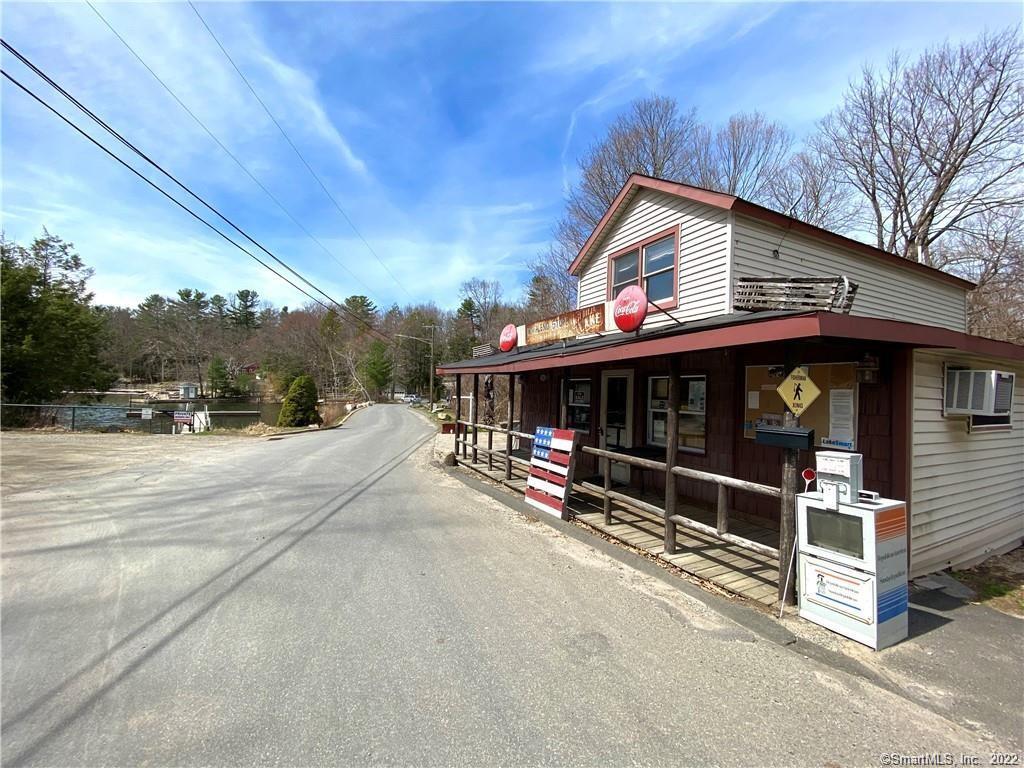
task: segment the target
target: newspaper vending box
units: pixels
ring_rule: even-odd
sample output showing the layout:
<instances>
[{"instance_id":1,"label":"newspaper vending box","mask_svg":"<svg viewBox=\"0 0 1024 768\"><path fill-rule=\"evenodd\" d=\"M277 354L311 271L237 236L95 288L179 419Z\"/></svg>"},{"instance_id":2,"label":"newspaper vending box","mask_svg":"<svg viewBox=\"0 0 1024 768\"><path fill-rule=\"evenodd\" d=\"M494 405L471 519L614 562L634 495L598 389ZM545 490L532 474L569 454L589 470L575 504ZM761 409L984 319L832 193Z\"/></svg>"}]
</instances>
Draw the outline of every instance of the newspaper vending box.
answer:
<instances>
[{"instance_id":1,"label":"newspaper vending box","mask_svg":"<svg viewBox=\"0 0 1024 768\"><path fill-rule=\"evenodd\" d=\"M906 638L908 629L907 523L905 502L881 498L875 493L862 490L861 455L838 452L820 452L816 454L818 492L797 494L798 591L800 616L876 649L887 647Z\"/></svg>"}]
</instances>

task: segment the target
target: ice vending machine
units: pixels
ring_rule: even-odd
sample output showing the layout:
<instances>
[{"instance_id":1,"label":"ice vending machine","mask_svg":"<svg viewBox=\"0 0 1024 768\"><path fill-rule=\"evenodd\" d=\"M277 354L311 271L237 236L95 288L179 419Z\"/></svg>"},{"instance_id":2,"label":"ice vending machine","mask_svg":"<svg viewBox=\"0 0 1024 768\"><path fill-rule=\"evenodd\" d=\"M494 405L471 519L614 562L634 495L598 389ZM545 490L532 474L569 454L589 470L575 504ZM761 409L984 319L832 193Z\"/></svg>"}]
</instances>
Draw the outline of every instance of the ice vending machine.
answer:
<instances>
[{"instance_id":1,"label":"ice vending machine","mask_svg":"<svg viewBox=\"0 0 1024 768\"><path fill-rule=\"evenodd\" d=\"M905 502L881 498L875 493L862 490L862 455L837 452L819 452L816 456L818 492L797 494L798 592L800 616L876 649L887 647L906 638L908 629L907 519Z\"/></svg>"}]
</instances>

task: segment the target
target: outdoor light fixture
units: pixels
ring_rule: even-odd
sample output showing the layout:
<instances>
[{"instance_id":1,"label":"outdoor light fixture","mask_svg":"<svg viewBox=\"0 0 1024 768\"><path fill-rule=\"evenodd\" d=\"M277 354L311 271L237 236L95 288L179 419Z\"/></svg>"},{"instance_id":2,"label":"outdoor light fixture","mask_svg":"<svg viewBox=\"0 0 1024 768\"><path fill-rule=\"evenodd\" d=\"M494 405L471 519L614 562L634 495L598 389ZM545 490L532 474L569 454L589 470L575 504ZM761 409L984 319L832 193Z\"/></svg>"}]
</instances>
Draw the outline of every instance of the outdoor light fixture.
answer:
<instances>
[{"instance_id":1,"label":"outdoor light fixture","mask_svg":"<svg viewBox=\"0 0 1024 768\"><path fill-rule=\"evenodd\" d=\"M878 384L880 365L878 356L865 353L861 360L857 364L857 380L859 383L872 384Z\"/></svg>"}]
</instances>

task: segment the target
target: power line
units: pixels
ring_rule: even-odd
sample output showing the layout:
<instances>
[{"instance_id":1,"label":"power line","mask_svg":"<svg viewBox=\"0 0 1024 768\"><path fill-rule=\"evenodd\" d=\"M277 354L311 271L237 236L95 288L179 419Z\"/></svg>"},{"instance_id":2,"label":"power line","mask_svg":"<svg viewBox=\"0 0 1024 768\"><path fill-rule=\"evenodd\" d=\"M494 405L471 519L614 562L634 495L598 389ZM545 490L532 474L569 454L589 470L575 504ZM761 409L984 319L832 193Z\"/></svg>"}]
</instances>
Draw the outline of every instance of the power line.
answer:
<instances>
[{"instance_id":1,"label":"power line","mask_svg":"<svg viewBox=\"0 0 1024 768\"><path fill-rule=\"evenodd\" d=\"M0 38L0 45L15 56L35 73L91 119L133 152L156 169L179 187L275 261L328 300L337 306L351 318L365 325L368 329L372 329L372 324L354 313L302 275L266 248L159 164L88 108L8 43Z\"/></svg>"},{"instance_id":2,"label":"power line","mask_svg":"<svg viewBox=\"0 0 1024 768\"><path fill-rule=\"evenodd\" d=\"M370 294L374 292L368 286L296 218L283 204L240 160L206 125L147 63L141 56L108 21L90 0L86 0L87 4L121 43L182 108L235 163L278 207L282 212L359 285Z\"/></svg>"},{"instance_id":3,"label":"power line","mask_svg":"<svg viewBox=\"0 0 1024 768\"><path fill-rule=\"evenodd\" d=\"M112 158L184 211L268 270L327 311L333 311L332 308L281 273L184 204L124 160L88 133L44 99L4 70L0 70L0 73L20 89ZM390 340L364 319L359 317L327 295L323 294L341 310L366 326L368 330L385 340ZM269 254L304 281L308 281L274 256ZM211 207L212 211L220 216L219 212ZM323 292L310 284L316 291Z\"/></svg>"},{"instance_id":4,"label":"power line","mask_svg":"<svg viewBox=\"0 0 1024 768\"><path fill-rule=\"evenodd\" d=\"M397 285L412 299L411 295L361 233L354 223L300 151L240 69L193 3L188 0L189 5L229 62L298 157L345 220L359 239Z\"/></svg>"},{"instance_id":5,"label":"power line","mask_svg":"<svg viewBox=\"0 0 1024 768\"><path fill-rule=\"evenodd\" d=\"M331 309L318 299L307 292L242 246L175 198L86 132L45 100L4 70L0 68L0 73L16 86L112 158L155 189L180 208L212 230L224 239L315 302L326 309Z\"/></svg>"}]
</instances>

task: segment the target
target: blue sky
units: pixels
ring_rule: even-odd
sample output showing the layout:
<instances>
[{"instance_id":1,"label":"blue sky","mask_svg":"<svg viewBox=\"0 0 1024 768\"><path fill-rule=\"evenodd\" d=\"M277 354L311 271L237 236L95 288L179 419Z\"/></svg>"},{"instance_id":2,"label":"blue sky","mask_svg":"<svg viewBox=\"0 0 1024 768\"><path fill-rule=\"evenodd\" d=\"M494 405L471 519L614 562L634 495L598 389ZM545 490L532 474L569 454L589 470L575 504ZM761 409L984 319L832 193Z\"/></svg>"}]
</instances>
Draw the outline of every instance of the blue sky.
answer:
<instances>
[{"instance_id":1,"label":"blue sky","mask_svg":"<svg viewBox=\"0 0 1024 768\"><path fill-rule=\"evenodd\" d=\"M159 86L86 4L2 4L2 36L71 92L335 298L364 292L381 306L431 300L452 307L461 282L473 276L500 280L507 296L516 298L527 275L525 262L545 248L575 173L575 159L633 99L653 93L670 95L708 120L721 121L733 112L760 110L802 137L833 107L863 62L881 62L894 47L912 55L944 39L959 40L1021 21L1020 4L592 4L200 3L200 12L397 281L382 267L320 189L245 87L187 4L97 4L102 14L197 115L333 254L333 259L302 233ZM2 90L2 224L7 236L25 243L44 227L72 242L96 273L92 286L100 302L131 306L150 293L194 287L213 293L251 287L277 305L298 306L305 298L192 220L5 81ZM59 100L6 52L3 67L53 101Z\"/></svg>"}]
</instances>

